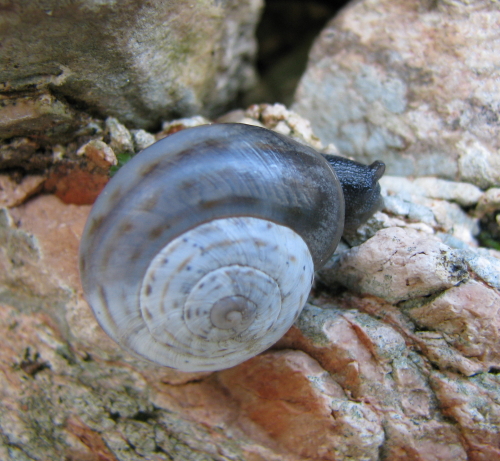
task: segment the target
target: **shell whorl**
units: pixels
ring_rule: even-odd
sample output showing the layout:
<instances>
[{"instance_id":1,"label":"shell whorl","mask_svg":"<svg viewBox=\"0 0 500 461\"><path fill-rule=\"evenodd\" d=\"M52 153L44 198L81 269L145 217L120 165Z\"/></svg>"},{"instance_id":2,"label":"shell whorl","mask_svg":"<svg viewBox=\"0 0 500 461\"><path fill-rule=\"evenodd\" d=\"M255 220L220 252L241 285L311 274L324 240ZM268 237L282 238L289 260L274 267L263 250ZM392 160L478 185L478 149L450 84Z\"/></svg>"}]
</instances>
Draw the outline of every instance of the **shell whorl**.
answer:
<instances>
[{"instance_id":1,"label":"shell whorl","mask_svg":"<svg viewBox=\"0 0 500 461\"><path fill-rule=\"evenodd\" d=\"M220 219L200 225L168 243L151 262L142 283L140 295L140 312L134 312L129 324L134 327L124 338L125 347L160 364L187 371L213 370L233 366L267 349L287 331L299 315L311 288L314 267L310 253L303 239L289 228L255 218L240 217ZM137 323L143 321L138 329Z\"/></svg>"},{"instance_id":2,"label":"shell whorl","mask_svg":"<svg viewBox=\"0 0 500 461\"><path fill-rule=\"evenodd\" d=\"M187 371L220 370L237 364L268 348L284 334L300 313L310 289L314 270L322 265L334 250L342 233L344 207L340 185L333 170L323 158L313 150L268 130L246 125L222 124L188 129L170 136L148 148L123 167L108 184L92 209L83 234L80 249L80 272L85 295L101 326L120 345L134 354L159 364Z\"/></svg>"}]
</instances>

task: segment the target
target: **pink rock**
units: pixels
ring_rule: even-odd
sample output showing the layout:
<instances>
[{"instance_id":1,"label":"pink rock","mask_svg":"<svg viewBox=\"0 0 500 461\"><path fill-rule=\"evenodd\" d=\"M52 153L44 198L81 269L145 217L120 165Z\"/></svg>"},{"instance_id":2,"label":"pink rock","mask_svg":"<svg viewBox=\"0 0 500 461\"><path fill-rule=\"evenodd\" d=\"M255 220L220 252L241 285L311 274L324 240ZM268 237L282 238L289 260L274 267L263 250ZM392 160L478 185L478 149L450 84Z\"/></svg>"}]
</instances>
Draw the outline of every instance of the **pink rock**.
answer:
<instances>
[{"instance_id":1,"label":"pink rock","mask_svg":"<svg viewBox=\"0 0 500 461\"><path fill-rule=\"evenodd\" d=\"M444 343L445 347L436 348L433 354L434 359L445 368L457 368L450 360L450 347L457 354L471 362L470 369L458 367L465 375L474 374L480 371L486 372L491 369L500 370L500 296L497 291L479 282L471 280L455 287L450 288L430 302L407 310L408 314L420 328L425 327L438 334L438 338ZM423 335L422 339L424 343L428 342Z\"/></svg>"},{"instance_id":2,"label":"pink rock","mask_svg":"<svg viewBox=\"0 0 500 461\"><path fill-rule=\"evenodd\" d=\"M305 458L332 460L339 459L377 459L379 448L384 439L384 433L378 417L370 404L349 400L340 386L311 357L300 351L283 351L264 354L254 358L237 367L219 373L219 380L239 405L241 410L253 421L265 429L268 434L288 450Z\"/></svg>"},{"instance_id":3,"label":"pink rock","mask_svg":"<svg viewBox=\"0 0 500 461\"><path fill-rule=\"evenodd\" d=\"M16 183L10 176L1 173L0 178L0 207L15 207L25 202L28 198L37 193L42 189L44 181L46 179L44 175L31 175L24 177L20 183Z\"/></svg>"},{"instance_id":4,"label":"pink rock","mask_svg":"<svg viewBox=\"0 0 500 461\"><path fill-rule=\"evenodd\" d=\"M346 301L342 308L329 304L322 308L307 306L298 323L281 342L278 346L303 350L318 361L342 387L351 400L368 403L377 415L385 432L383 448L388 460L418 459L435 460L467 459L457 428L445 420L440 413L439 404L435 399L427 377L430 367L410 350L407 344L411 344L411 332L402 330L403 337L389 321L385 323L353 309L345 309L349 306L364 308L365 300L353 298ZM383 312L378 304L378 314Z\"/></svg>"},{"instance_id":5,"label":"pink rock","mask_svg":"<svg viewBox=\"0 0 500 461\"><path fill-rule=\"evenodd\" d=\"M417 299L395 306L377 297L351 294L313 298L317 306L307 305L297 323L274 349L223 372L186 374L168 369L163 369L129 356L112 342L99 327L82 297L77 268L78 244L89 206L66 205L53 196L41 196L0 215L0 338L0 424L6 445L0 445L0 459L19 455L18 447L33 458L54 459L63 456L69 459L185 459L271 461L341 460L354 459L376 460L481 461L500 459L498 450L500 427L500 385L497 374L481 372L498 361L498 346L496 342L498 293L475 280L445 289L438 297ZM437 350L420 333L422 328L448 342L448 350L480 367L479 374L468 377L466 371L436 359ZM408 261L409 245L400 245L403 238L391 240L400 261ZM41 428L51 434L50 442L39 443ZM419 232L408 234L419 244L428 244ZM437 248L426 255L439 261ZM381 264L383 271L393 266Z\"/></svg>"},{"instance_id":6,"label":"pink rock","mask_svg":"<svg viewBox=\"0 0 500 461\"><path fill-rule=\"evenodd\" d=\"M356 292L375 295L393 303L412 298L424 296L452 287L468 277L467 268L464 261L450 248L428 234L409 228L394 227L378 231L375 236L361 245L343 253L339 260L332 268L325 271L321 276L328 282L338 282Z\"/></svg>"}]
</instances>

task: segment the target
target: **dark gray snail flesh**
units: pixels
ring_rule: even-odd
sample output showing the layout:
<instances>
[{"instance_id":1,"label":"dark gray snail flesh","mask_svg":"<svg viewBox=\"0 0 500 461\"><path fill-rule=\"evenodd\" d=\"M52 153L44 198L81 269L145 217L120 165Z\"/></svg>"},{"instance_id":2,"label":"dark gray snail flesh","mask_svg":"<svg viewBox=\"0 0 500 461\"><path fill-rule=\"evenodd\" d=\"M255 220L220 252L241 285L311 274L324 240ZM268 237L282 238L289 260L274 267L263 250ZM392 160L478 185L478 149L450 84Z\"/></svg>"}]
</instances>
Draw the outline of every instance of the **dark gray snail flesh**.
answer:
<instances>
[{"instance_id":1,"label":"dark gray snail flesh","mask_svg":"<svg viewBox=\"0 0 500 461\"><path fill-rule=\"evenodd\" d=\"M365 165L342 157L332 155L322 154L334 169L341 184L344 197L345 207L344 233L353 231L368 220L374 213L383 207L383 200L380 194L380 186L377 181L384 175L386 165L378 160L369 165Z\"/></svg>"},{"instance_id":2,"label":"dark gray snail flesh","mask_svg":"<svg viewBox=\"0 0 500 461\"><path fill-rule=\"evenodd\" d=\"M233 366L263 351L279 339L295 321L307 299L314 272L324 264L335 250L344 229L353 230L381 206L380 188L377 182L385 168L380 161L367 166L338 157L321 155L311 148L267 129L241 124L217 124L185 129L150 146L119 170L96 201L85 227L80 248L80 272L85 295L101 326L114 340L131 353L159 364L187 371L219 370Z\"/></svg>"}]
</instances>

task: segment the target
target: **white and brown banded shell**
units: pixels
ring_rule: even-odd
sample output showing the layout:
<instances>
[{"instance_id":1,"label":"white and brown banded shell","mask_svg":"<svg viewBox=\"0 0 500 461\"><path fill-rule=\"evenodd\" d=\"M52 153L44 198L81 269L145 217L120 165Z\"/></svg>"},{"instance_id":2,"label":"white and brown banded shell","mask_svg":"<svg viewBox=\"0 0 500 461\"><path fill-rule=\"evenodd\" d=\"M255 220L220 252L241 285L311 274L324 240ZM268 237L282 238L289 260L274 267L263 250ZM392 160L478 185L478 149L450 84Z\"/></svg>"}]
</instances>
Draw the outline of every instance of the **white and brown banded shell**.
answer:
<instances>
[{"instance_id":1,"label":"white and brown banded shell","mask_svg":"<svg viewBox=\"0 0 500 461\"><path fill-rule=\"evenodd\" d=\"M312 149L266 129L241 124L221 124L187 129L159 141L135 157L112 178L94 205L83 233L80 249L80 272L85 295L103 329L120 345L134 354L159 364L186 371L219 370L233 366L268 348L285 333L297 317L307 299L314 273L332 254L342 234L344 205L340 183L326 160Z\"/></svg>"},{"instance_id":2,"label":"white and brown banded shell","mask_svg":"<svg viewBox=\"0 0 500 461\"><path fill-rule=\"evenodd\" d=\"M303 239L289 228L256 218L239 217L216 220L200 225L168 243L153 259L147 269L140 291L139 299L121 299L119 293L104 289L105 297L98 291L89 297L99 321L107 331L113 331L113 318L121 317L120 343L129 350L156 363L186 371L204 371L231 367L265 350L283 336L297 318L308 296L313 279L314 267L310 253Z\"/></svg>"}]
</instances>

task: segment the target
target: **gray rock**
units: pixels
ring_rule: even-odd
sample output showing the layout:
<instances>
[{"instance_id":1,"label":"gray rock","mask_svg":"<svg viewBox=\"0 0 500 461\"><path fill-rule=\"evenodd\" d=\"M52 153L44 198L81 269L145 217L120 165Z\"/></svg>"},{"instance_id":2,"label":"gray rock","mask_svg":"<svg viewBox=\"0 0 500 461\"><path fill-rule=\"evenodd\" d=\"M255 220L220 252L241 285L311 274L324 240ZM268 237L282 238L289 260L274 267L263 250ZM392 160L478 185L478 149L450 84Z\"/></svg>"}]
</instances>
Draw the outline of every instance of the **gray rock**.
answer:
<instances>
[{"instance_id":1,"label":"gray rock","mask_svg":"<svg viewBox=\"0 0 500 461\"><path fill-rule=\"evenodd\" d=\"M117 155L122 154L131 154L135 152L132 136L128 129L115 118L112 117L108 117L105 122L106 131L109 138L109 145Z\"/></svg>"},{"instance_id":2,"label":"gray rock","mask_svg":"<svg viewBox=\"0 0 500 461\"><path fill-rule=\"evenodd\" d=\"M442 178L463 180L484 188L500 185L500 140L498 136L497 95L500 91L500 80L497 75L500 59L497 36L500 19L500 12L495 4L483 1L469 3L438 0L431 9L415 1L377 0L352 2L328 24L312 49L309 64L296 93L293 109L310 120L314 129L324 144L334 142L342 153L368 163L377 160L385 161L390 175L417 176L437 175Z\"/></svg>"},{"instance_id":3,"label":"gray rock","mask_svg":"<svg viewBox=\"0 0 500 461\"><path fill-rule=\"evenodd\" d=\"M387 222L392 220L387 215L381 212L376 212L369 220L354 231L348 232L344 232L342 239L351 247L360 245L375 235L379 230L396 225L394 222ZM404 225L404 221L400 221L398 224Z\"/></svg>"},{"instance_id":4,"label":"gray rock","mask_svg":"<svg viewBox=\"0 0 500 461\"><path fill-rule=\"evenodd\" d=\"M0 168L2 169L23 167L25 169L43 169L53 161L52 155L48 156L39 155L37 151L39 150L40 144L33 140L26 138L15 138L7 143L0 143Z\"/></svg>"},{"instance_id":5,"label":"gray rock","mask_svg":"<svg viewBox=\"0 0 500 461\"><path fill-rule=\"evenodd\" d=\"M488 136L486 131L483 139L470 133L465 132L460 140L456 145L459 156L458 164L460 177L465 180L485 189L489 187L500 185L500 157L498 154L498 145L495 151L487 144L490 140L494 142L497 138ZM494 102L486 100L479 103L483 106L475 110L487 111Z\"/></svg>"},{"instance_id":6,"label":"gray rock","mask_svg":"<svg viewBox=\"0 0 500 461\"><path fill-rule=\"evenodd\" d=\"M156 139L154 135L144 130L140 129L141 130L131 130L131 132L134 144L135 151L138 152L146 148L150 145L154 143Z\"/></svg>"},{"instance_id":7,"label":"gray rock","mask_svg":"<svg viewBox=\"0 0 500 461\"><path fill-rule=\"evenodd\" d=\"M462 210L457 204L448 202L443 200L434 200L429 205L435 217L438 224L438 227L448 232L452 235L457 237L469 244L476 245L475 237L479 234L479 228L478 219L470 217L467 213Z\"/></svg>"},{"instance_id":8,"label":"gray rock","mask_svg":"<svg viewBox=\"0 0 500 461\"><path fill-rule=\"evenodd\" d=\"M0 93L2 100L0 107L0 138L10 138L18 136L24 136L36 133L38 139L62 139L69 131L74 130L79 126L84 125L86 121L86 117L73 110L67 103L56 98L41 85L36 91L23 91L23 87L17 91L13 91L8 84L6 90L2 93L0 85ZM6 77L0 68L0 79ZM0 60L4 58L0 50ZM0 36L3 40L0 25Z\"/></svg>"},{"instance_id":9,"label":"gray rock","mask_svg":"<svg viewBox=\"0 0 500 461\"><path fill-rule=\"evenodd\" d=\"M69 3L50 0L43 2L24 2L22 7L14 0L3 1L0 25L0 61L6 64L0 69L1 91L6 98L0 111L0 137L11 137L46 130L47 126L64 131L79 123L72 107L84 108L102 116L114 116L130 127L151 128L172 115L215 114L254 81L254 70L251 63L256 51L254 32L263 4L262 0L236 0L186 3L180 0L165 2L138 2L130 0L119 2L99 2L84 0ZM49 101L44 106L40 102L40 98Z\"/></svg>"},{"instance_id":10,"label":"gray rock","mask_svg":"<svg viewBox=\"0 0 500 461\"><path fill-rule=\"evenodd\" d=\"M409 178L401 176L396 176L384 175L379 181L385 195L396 195L405 200L406 201L411 201L413 195L423 195L424 192L420 189L415 187L413 183Z\"/></svg>"},{"instance_id":11,"label":"gray rock","mask_svg":"<svg viewBox=\"0 0 500 461\"><path fill-rule=\"evenodd\" d=\"M415 179L413 183L419 191L424 191L426 197L455 202L460 205L465 207L469 207L476 204L479 200L483 193L478 187L468 183L451 181L430 177L421 177Z\"/></svg>"},{"instance_id":12,"label":"gray rock","mask_svg":"<svg viewBox=\"0 0 500 461\"><path fill-rule=\"evenodd\" d=\"M452 248L457 249L470 249L471 247L466 243L462 240L448 233L442 232L437 232L436 235L441 241Z\"/></svg>"},{"instance_id":13,"label":"gray rock","mask_svg":"<svg viewBox=\"0 0 500 461\"><path fill-rule=\"evenodd\" d=\"M427 224L439 231L443 230L469 244L476 245L475 237L479 232L478 219L470 216L458 205L469 206L479 201L484 194L477 187L466 183L458 183L432 178L418 178L413 181L404 177L389 176L381 178L380 182L384 192L385 211L395 215L400 216L413 222L419 222Z\"/></svg>"},{"instance_id":14,"label":"gray rock","mask_svg":"<svg viewBox=\"0 0 500 461\"><path fill-rule=\"evenodd\" d=\"M415 203L410 200L406 200L397 196L386 196L384 199L384 209L392 214L402 216L409 219L410 221L421 222L434 226L436 225L436 220L433 211L429 207Z\"/></svg>"},{"instance_id":15,"label":"gray rock","mask_svg":"<svg viewBox=\"0 0 500 461\"><path fill-rule=\"evenodd\" d=\"M399 196L384 196L384 210L394 215L407 216L410 214L410 211L413 204L408 200L403 199Z\"/></svg>"},{"instance_id":16,"label":"gray rock","mask_svg":"<svg viewBox=\"0 0 500 461\"><path fill-rule=\"evenodd\" d=\"M500 259L491 256L486 249L474 249L469 247L458 250L460 255L466 262L470 269L480 278L488 284L496 289L500 290Z\"/></svg>"},{"instance_id":17,"label":"gray rock","mask_svg":"<svg viewBox=\"0 0 500 461\"><path fill-rule=\"evenodd\" d=\"M483 193L478 187L468 183L451 181L441 179L433 177L422 177L412 180L405 177L399 177L387 175L381 178L380 183L387 191L403 196L410 197L415 195L430 198L450 201L455 202L462 206L469 207L475 205L482 198Z\"/></svg>"}]
</instances>

